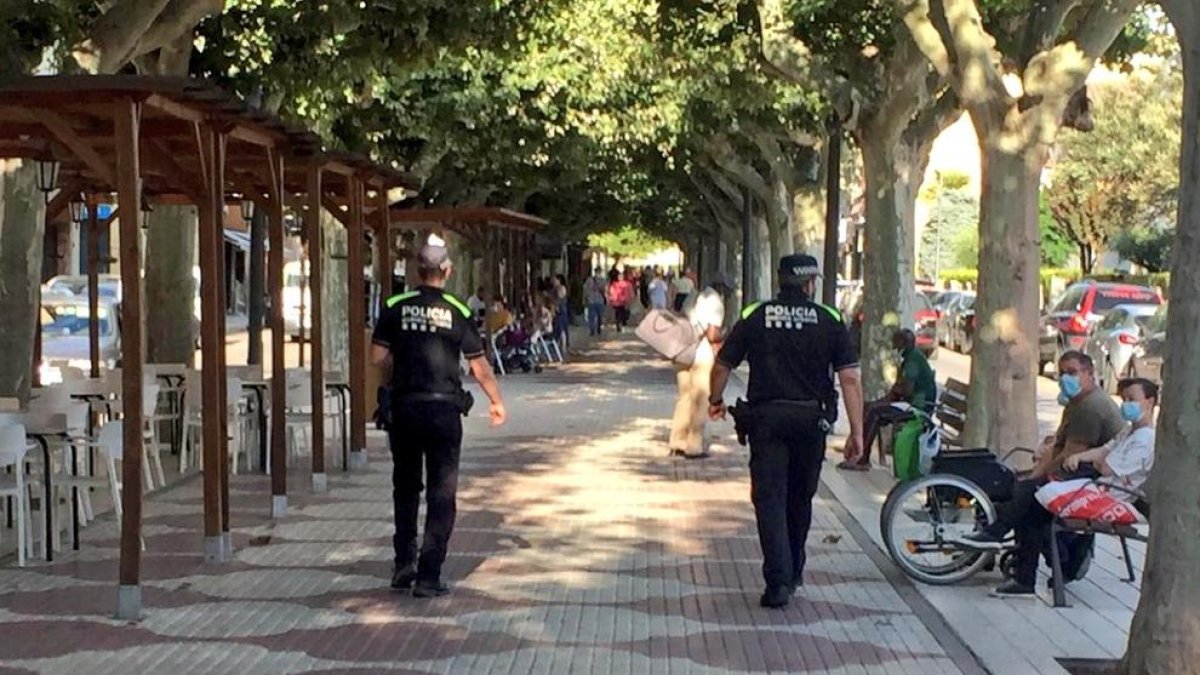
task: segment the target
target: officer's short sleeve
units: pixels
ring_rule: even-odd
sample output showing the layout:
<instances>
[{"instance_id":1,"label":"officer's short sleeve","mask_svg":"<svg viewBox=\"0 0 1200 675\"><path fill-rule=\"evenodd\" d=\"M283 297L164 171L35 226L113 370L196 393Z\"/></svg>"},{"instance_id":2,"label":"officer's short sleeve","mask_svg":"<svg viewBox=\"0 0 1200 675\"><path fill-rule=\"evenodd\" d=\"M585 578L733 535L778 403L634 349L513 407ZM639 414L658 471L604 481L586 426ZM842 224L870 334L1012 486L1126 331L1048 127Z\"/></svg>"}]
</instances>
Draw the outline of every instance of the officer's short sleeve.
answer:
<instances>
[{"instance_id":1,"label":"officer's short sleeve","mask_svg":"<svg viewBox=\"0 0 1200 675\"><path fill-rule=\"evenodd\" d=\"M373 343L381 346L391 348L393 341L393 332L392 327L394 323L392 320L393 311L390 308L381 314L374 329L372 336Z\"/></svg>"},{"instance_id":2,"label":"officer's short sleeve","mask_svg":"<svg viewBox=\"0 0 1200 675\"><path fill-rule=\"evenodd\" d=\"M460 344L461 350L465 358L469 360L484 356L485 352L482 340L478 330L473 322L464 320L462 323L462 338Z\"/></svg>"},{"instance_id":3,"label":"officer's short sleeve","mask_svg":"<svg viewBox=\"0 0 1200 675\"><path fill-rule=\"evenodd\" d=\"M831 326L832 349L831 353L832 359L832 366L835 372L851 368L858 367L859 363L858 356L852 344L849 332L844 323L835 320Z\"/></svg>"},{"instance_id":4,"label":"officer's short sleeve","mask_svg":"<svg viewBox=\"0 0 1200 675\"><path fill-rule=\"evenodd\" d=\"M723 343L717 357L718 362L731 370L735 369L744 361L748 354L753 326L752 320L755 314L753 313L736 323Z\"/></svg>"}]
</instances>

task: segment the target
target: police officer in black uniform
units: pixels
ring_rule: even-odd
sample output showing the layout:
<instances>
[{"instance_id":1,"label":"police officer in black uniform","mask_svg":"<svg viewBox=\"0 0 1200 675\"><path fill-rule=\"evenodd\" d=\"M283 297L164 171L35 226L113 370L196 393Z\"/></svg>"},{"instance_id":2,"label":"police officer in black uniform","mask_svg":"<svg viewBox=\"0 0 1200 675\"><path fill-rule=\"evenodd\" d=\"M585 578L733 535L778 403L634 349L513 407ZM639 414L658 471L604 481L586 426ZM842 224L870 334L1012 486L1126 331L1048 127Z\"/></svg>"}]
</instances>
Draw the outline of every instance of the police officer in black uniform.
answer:
<instances>
[{"instance_id":1,"label":"police officer in black uniform","mask_svg":"<svg viewBox=\"0 0 1200 675\"><path fill-rule=\"evenodd\" d=\"M461 383L460 355L468 360L471 371L490 401L490 414L493 425L503 424L507 415L469 306L443 289L453 269L445 246L426 245L418 253L417 266L421 283L416 289L390 298L373 334L373 363L384 368L391 366L392 412L390 447L394 463L395 566L391 586L399 592L412 588L415 597L438 597L450 591L440 578L456 516L456 496L462 435L461 417L468 413L473 402ZM428 488L424 534L419 557L417 553L417 520L423 469Z\"/></svg>"},{"instance_id":2,"label":"police officer in black uniform","mask_svg":"<svg viewBox=\"0 0 1200 675\"><path fill-rule=\"evenodd\" d=\"M845 451L854 458L862 451L862 394L858 361L840 312L812 300L820 270L815 257L798 253L780 259L780 294L776 299L747 306L719 352L712 376L710 417L723 419L727 410L722 397L732 370L749 359L748 403L741 403L733 410L740 435L749 437L752 496L764 559L763 572L767 588L760 601L763 607L785 608L800 585L806 560L805 545L812 518L812 501L817 489L828 434L837 415L837 396L832 375L837 374L845 397L851 432Z\"/></svg>"}]
</instances>

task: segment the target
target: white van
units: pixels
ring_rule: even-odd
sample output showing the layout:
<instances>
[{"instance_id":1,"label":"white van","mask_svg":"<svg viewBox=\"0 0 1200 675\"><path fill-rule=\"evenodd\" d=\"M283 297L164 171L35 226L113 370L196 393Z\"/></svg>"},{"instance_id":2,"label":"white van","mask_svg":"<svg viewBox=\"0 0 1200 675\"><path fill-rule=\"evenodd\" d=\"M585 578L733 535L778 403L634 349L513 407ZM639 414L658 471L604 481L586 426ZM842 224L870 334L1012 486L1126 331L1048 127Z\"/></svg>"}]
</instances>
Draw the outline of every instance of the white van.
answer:
<instances>
[{"instance_id":1,"label":"white van","mask_svg":"<svg viewBox=\"0 0 1200 675\"><path fill-rule=\"evenodd\" d=\"M284 264L284 282L282 294L282 304L285 333L291 341L300 341L300 317L302 300L304 309L304 331L311 331L312 324L311 313L311 291L308 278L309 272L308 262L295 261ZM303 294L300 292L303 285Z\"/></svg>"}]
</instances>

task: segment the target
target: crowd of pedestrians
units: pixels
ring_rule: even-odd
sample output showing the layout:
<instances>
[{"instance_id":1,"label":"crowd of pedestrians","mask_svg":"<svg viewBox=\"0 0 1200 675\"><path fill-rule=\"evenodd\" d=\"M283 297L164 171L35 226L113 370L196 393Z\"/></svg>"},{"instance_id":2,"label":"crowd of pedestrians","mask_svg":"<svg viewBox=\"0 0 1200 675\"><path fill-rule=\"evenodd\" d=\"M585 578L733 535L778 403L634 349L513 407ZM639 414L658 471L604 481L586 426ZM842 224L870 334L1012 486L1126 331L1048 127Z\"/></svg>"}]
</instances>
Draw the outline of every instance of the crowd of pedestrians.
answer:
<instances>
[{"instance_id":1,"label":"crowd of pedestrians","mask_svg":"<svg viewBox=\"0 0 1200 675\"><path fill-rule=\"evenodd\" d=\"M689 269L677 274L675 270L664 270L660 267L621 267L615 262L606 273L598 266L585 282L583 288L583 296L590 337L601 336L608 315L616 332L621 332L630 327L634 313L640 308L644 311L655 309L664 310L670 308L682 313L689 298L695 294L696 282L694 273Z\"/></svg>"}]
</instances>

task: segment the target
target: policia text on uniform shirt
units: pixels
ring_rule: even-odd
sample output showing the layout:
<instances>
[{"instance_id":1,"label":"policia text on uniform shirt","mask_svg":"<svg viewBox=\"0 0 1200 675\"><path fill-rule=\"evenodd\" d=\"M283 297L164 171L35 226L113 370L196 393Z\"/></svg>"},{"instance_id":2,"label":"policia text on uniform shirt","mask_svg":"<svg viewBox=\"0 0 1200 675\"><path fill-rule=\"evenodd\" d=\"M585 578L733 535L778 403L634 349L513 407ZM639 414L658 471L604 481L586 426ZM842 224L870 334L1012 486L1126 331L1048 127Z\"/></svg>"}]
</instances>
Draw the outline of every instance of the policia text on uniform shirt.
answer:
<instances>
[{"instance_id":1,"label":"policia text on uniform shirt","mask_svg":"<svg viewBox=\"0 0 1200 675\"><path fill-rule=\"evenodd\" d=\"M812 518L812 500L817 489L827 435L837 417L838 405L833 377L836 372L842 386L851 432L846 447L847 455L855 457L862 451L862 397L857 358L839 312L811 300L819 270L815 258L798 253L780 260L781 291L776 299L748 306L722 346L712 376L710 417L724 419L726 408L722 397L731 372L747 359L750 363L747 403L739 404L736 414L739 438L749 437L752 496L764 558L763 571L766 588L760 603L767 607L785 607L802 582L806 558L805 545Z\"/></svg>"}]
</instances>

